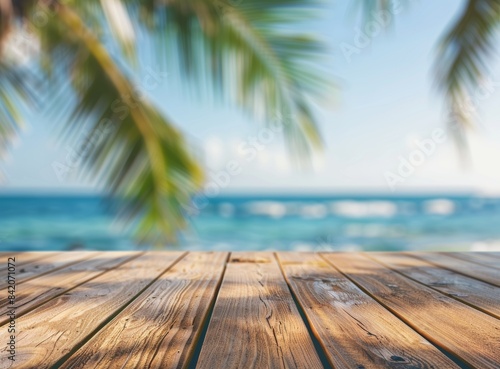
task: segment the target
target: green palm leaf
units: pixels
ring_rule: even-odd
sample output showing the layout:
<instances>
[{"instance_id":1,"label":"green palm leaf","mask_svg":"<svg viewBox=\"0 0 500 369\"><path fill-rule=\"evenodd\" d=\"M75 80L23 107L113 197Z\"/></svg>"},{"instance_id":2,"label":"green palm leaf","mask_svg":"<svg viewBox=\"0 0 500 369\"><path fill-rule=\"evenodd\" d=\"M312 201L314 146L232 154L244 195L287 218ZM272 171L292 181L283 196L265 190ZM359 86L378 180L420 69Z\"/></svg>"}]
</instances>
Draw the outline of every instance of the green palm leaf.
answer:
<instances>
[{"instance_id":1,"label":"green palm leaf","mask_svg":"<svg viewBox=\"0 0 500 369\"><path fill-rule=\"evenodd\" d=\"M136 98L129 77L129 65L111 56L102 41L109 29L113 33L127 59L132 62L133 35L120 34L117 19L112 17L109 9L103 9L103 1L91 0L85 2L68 0L63 3L54 0L46 2L25 2L21 14L28 19L41 12L50 18L42 27L32 27L40 42L41 53L38 61L44 74L55 89L60 88L66 103L56 102L50 108L64 123L66 137L75 139L84 131L88 132L79 152L88 174L99 182L108 193L121 200L116 203L119 214L132 225L140 241L157 243L172 240L185 223L183 212L195 192L200 190L203 180L202 170L189 151L179 130L146 98ZM234 6L227 2L206 0L172 1L128 1L122 7L121 20L128 19L140 33L146 29L157 38L163 52L162 59L171 51L184 76L198 86L207 85L228 101L239 104L244 110L265 121L285 113L290 119L282 121L288 142L301 158L320 142L309 99L320 92L325 78L315 72L311 57L321 52L322 46L311 37L295 32L291 33L285 28L309 17L299 1L260 1L244 6ZM294 16L289 18L280 13L286 9ZM141 14L140 19L131 19L129 14ZM9 104L8 99L0 99L2 107ZM75 108L68 111L73 102Z\"/></svg>"},{"instance_id":2,"label":"green palm leaf","mask_svg":"<svg viewBox=\"0 0 500 369\"><path fill-rule=\"evenodd\" d=\"M463 155L466 150L466 130L473 127L476 110L476 106L471 104L481 84L486 82L490 73L488 66L488 62L492 57L496 49L496 42L497 33L500 23L500 2L496 0L467 0L460 15L440 41L435 66L438 85L445 94L449 128ZM388 0L359 0L358 4L362 5L367 15L375 11L387 9L392 2Z\"/></svg>"},{"instance_id":3,"label":"green palm leaf","mask_svg":"<svg viewBox=\"0 0 500 369\"><path fill-rule=\"evenodd\" d=\"M436 67L439 84L446 94L446 98L450 117L450 127L457 141L462 148L466 145L465 130L473 125L475 107L469 103L480 85L489 76L488 60L495 50L495 34L500 24L500 3L495 0L469 0L466 4L463 11L441 42Z\"/></svg>"},{"instance_id":4,"label":"green palm leaf","mask_svg":"<svg viewBox=\"0 0 500 369\"><path fill-rule=\"evenodd\" d=\"M329 84L328 71L319 69L316 61L323 55L324 45L309 35L294 30L297 24L313 19L319 8L317 1L275 0L232 1L172 0L163 3L151 1L146 7L146 23L151 31L164 36L158 38L158 48L164 50L166 55L175 55L181 73L199 87L209 79L213 89L229 102L238 104L244 111L265 122L280 119L287 142L298 163L308 159L311 149L322 146L310 101L321 94Z\"/></svg>"}]
</instances>

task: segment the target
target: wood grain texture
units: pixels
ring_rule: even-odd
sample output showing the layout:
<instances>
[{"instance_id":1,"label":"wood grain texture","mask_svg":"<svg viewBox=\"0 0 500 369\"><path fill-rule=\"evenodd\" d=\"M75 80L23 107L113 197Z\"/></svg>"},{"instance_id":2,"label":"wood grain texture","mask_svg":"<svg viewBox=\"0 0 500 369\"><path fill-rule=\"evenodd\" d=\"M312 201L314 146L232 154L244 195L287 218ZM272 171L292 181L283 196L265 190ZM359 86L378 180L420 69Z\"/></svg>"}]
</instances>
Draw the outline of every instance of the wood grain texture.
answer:
<instances>
[{"instance_id":1,"label":"wood grain texture","mask_svg":"<svg viewBox=\"0 0 500 369\"><path fill-rule=\"evenodd\" d=\"M98 276L132 258L140 256L142 253L132 252L107 252L97 254L89 259L79 262L58 270L30 280L22 284L16 291L16 315L19 317L29 311L45 303L53 298L65 293L73 288ZM7 299L0 301L0 326L8 322L9 318L6 314L9 307L9 303Z\"/></svg>"},{"instance_id":2,"label":"wood grain texture","mask_svg":"<svg viewBox=\"0 0 500 369\"><path fill-rule=\"evenodd\" d=\"M430 341L459 357L473 367L499 369L500 361L498 354L500 350L500 320L494 318L407 278L398 273L387 268L363 255L357 254L325 254L324 257L400 318Z\"/></svg>"},{"instance_id":3,"label":"wood grain texture","mask_svg":"<svg viewBox=\"0 0 500 369\"><path fill-rule=\"evenodd\" d=\"M18 253L14 252L5 252L0 255L1 259L0 266L0 273L8 268L8 264L7 261L8 257L16 257L15 263L16 267L20 267L34 261L41 260L41 259L57 254L54 252L22 252Z\"/></svg>"},{"instance_id":4,"label":"wood grain texture","mask_svg":"<svg viewBox=\"0 0 500 369\"><path fill-rule=\"evenodd\" d=\"M1 360L0 368L30 369L35 368L49 368L53 366L62 358L66 357L76 347L88 339L90 335L110 318L118 310L127 304L182 255L179 251L161 254L147 253L80 286L63 295L53 299L27 314L17 321L17 355L15 364L8 360ZM1 348L0 355L5 356L5 347Z\"/></svg>"},{"instance_id":5,"label":"wood grain texture","mask_svg":"<svg viewBox=\"0 0 500 369\"><path fill-rule=\"evenodd\" d=\"M417 252L413 253L408 253L408 255L422 259L431 263L477 279L487 282L496 286L500 287L500 271L499 269L455 258L443 253L430 253Z\"/></svg>"},{"instance_id":6,"label":"wood grain texture","mask_svg":"<svg viewBox=\"0 0 500 369\"><path fill-rule=\"evenodd\" d=\"M489 256L496 257L494 258L500 259L500 251L492 251L488 252L476 252L474 253L481 254L487 254Z\"/></svg>"},{"instance_id":7,"label":"wood grain texture","mask_svg":"<svg viewBox=\"0 0 500 369\"><path fill-rule=\"evenodd\" d=\"M216 290L220 282L228 253L198 252L191 252L170 270L157 280L102 330L73 355L61 368L93 368L97 369L130 368L149 368L154 369L185 368L193 352L203 324L207 316L211 305L215 299Z\"/></svg>"},{"instance_id":8,"label":"wood grain texture","mask_svg":"<svg viewBox=\"0 0 500 369\"><path fill-rule=\"evenodd\" d=\"M466 253L457 257L442 253L379 253L367 255L348 253L322 255L310 253L281 253L278 265L274 252L231 252L223 285L222 278L228 253L132 252L86 254L66 252L62 253L18 253L16 264L19 280L16 291L19 306L16 330L17 355L15 364L6 359L6 346L0 346L0 369L69 368L193 368L197 362L199 368L278 368L299 367L372 368L414 369L419 368L456 368L455 364L435 347L437 346L461 358L474 368L499 368L500 332L498 313L499 269L488 260L479 262L478 257L500 259L500 254ZM0 326L0 342L8 342L6 324ZM4 314L5 302L0 298L0 313ZM212 320L204 338L204 329L210 316ZM5 322L5 316L0 314L0 322ZM318 352L322 361L318 364Z\"/></svg>"},{"instance_id":9,"label":"wood grain texture","mask_svg":"<svg viewBox=\"0 0 500 369\"><path fill-rule=\"evenodd\" d=\"M387 252L389 253L372 253L366 254L371 258L382 263L406 276L407 276L432 288L457 299L500 319L500 288L491 285L473 278L433 265L420 259L413 258L405 254Z\"/></svg>"},{"instance_id":10,"label":"wood grain texture","mask_svg":"<svg viewBox=\"0 0 500 369\"><path fill-rule=\"evenodd\" d=\"M490 253L480 252L448 252L447 255L463 260L499 269L500 267L500 259L496 257Z\"/></svg>"},{"instance_id":11,"label":"wood grain texture","mask_svg":"<svg viewBox=\"0 0 500 369\"><path fill-rule=\"evenodd\" d=\"M277 253L288 282L298 301L302 307L332 366L337 369L358 368L458 368L455 364L427 341L342 275L317 254L309 253Z\"/></svg>"},{"instance_id":12,"label":"wood grain texture","mask_svg":"<svg viewBox=\"0 0 500 369\"><path fill-rule=\"evenodd\" d=\"M305 324L302 320L275 258L272 254L263 254L233 253L231 259L237 261L228 264L196 368L202 369L223 368L228 369L251 368L323 368Z\"/></svg>"},{"instance_id":13,"label":"wood grain texture","mask_svg":"<svg viewBox=\"0 0 500 369\"><path fill-rule=\"evenodd\" d=\"M274 253L270 252L232 252L230 255L230 263L267 263L275 261Z\"/></svg>"},{"instance_id":14,"label":"wood grain texture","mask_svg":"<svg viewBox=\"0 0 500 369\"><path fill-rule=\"evenodd\" d=\"M97 252L66 252L64 253L55 253L46 257L18 266L16 264L16 272L15 277L17 285L42 275L53 272L83 260L89 259L89 258L98 254ZM7 283L6 278L2 278L0 285L0 290L3 290L7 288ZM7 271L3 271L2 274L7 275Z\"/></svg>"}]
</instances>

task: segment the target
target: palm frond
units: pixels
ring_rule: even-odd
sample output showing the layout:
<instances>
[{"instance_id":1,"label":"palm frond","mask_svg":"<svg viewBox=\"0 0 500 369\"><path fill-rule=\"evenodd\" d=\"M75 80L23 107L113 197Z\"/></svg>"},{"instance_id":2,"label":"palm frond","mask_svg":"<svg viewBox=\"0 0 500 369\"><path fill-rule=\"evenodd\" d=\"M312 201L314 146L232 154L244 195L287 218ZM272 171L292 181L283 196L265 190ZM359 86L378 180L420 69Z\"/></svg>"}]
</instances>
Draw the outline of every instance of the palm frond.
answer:
<instances>
[{"instance_id":1,"label":"palm frond","mask_svg":"<svg viewBox=\"0 0 500 369\"><path fill-rule=\"evenodd\" d=\"M32 77L25 71L21 72L20 70L14 69L0 61L0 160L3 158L13 140L17 137L24 125L21 112L22 109L29 105L34 105L36 101L35 95L33 89L33 80L27 76ZM0 168L0 184L4 183L6 176Z\"/></svg>"},{"instance_id":2,"label":"palm frond","mask_svg":"<svg viewBox=\"0 0 500 369\"><path fill-rule=\"evenodd\" d=\"M238 104L244 111L261 120L269 122L279 116L281 121L287 144L298 163L305 161L312 149L321 147L321 141L311 103L312 99L321 95L331 84L328 72L317 67L325 49L323 43L299 29L300 25L315 18L321 8L319 2L291 0L259 0L236 2L221 0L171 0L163 2L148 1L142 10L147 14L145 23L152 32L163 34L157 48L176 57L182 74L198 87L210 80L211 88L228 101ZM173 44L175 49L169 48Z\"/></svg>"},{"instance_id":3,"label":"palm frond","mask_svg":"<svg viewBox=\"0 0 500 369\"><path fill-rule=\"evenodd\" d=\"M383 12L389 12L391 16L398 14L401 10L409 7L410 5L419 0L357 0L352 3L352 10L355 15L360 14L362 22L365 24L374 20L374 16ZM391 26L393 22L390 22L387 26Z\"/></svg>"},{"instance_id":4,"label":"palm frond","mask_svg":"<svg viewBox=\"0 0 500 369\"><path fill-rule=\"evenodd\" d=\"M171 241L184 222L182 210L187 204L194 191L198 189L202 181L201 170L190 155L179 131L145 99L134 99L133 86L113 60L105 48L73 10L67 6L59 5L53 9L58 15L43 32L50 37L44 39L45 50L50 50L53 66L70 78L77 98L75 110L70 114L67 125L74 134L78 134L84 124L90 122L87 137L80 152L83 160L94 177L99 179L109 193L119 198L119 213L128 220L139 220L135 224L135 230L141 241L157 243L165 240L166 235ZM64 51L65 58L60 60L61 50Z\"/></svg>"},{"instance_id":5,"label":"palm frond","mask_svg":"<svg viewBox=\"0 0 500 369\"><path fill-rule=\"evenodd\" d=\"M120 0L101 0L101 6L107 21L114 37L117 40L121 47L124 55L131 61L135 63L136 62L135 53L135 33L130 16L129 15L127 9Z\"/></svg>"},{"instance_id":6,"label":"palm frond","mask_svg":"<svg viewBox=\"0 0 500 369\"><path fill-rule=\"evenodd\" d=\"M469 103L480 85L489 75L488 60L493 54L495 50L495 38L500 22L500 3L496 0L469 0L466 4L463 11L441 42L436 64L436 72L439 84L446 94L446 100L450 118L449 122L451 130L455 137L457 142L462 149L466 146L465 131L473 125L475 109Z\"/></svg>"},{"instance_id":7,"label":"palm frond","mask_svg":"<svg viewBox=\"0 0 500 369\"><path fill-rule=\"evenodd\" d=\"M445 94L447 113L447 121L449 128L462 155L466 154L467 141L466 136L467 131L473 126L477 107L474 103L478 88L484 83L488 83L487 79L490 73L488 65L488 61L495 52L495 44L500 18L500 2L496 0L467 0L461 13L440 42L435 64L436 75L438 84ZM358 0L367 18L372 12L387 9L391 4L391 0ZM410 4L409 0L403 4Z\"/></svg>"},{"instance_id":8,"label":"palm frond","mask_svg":"<svg viewBox=\"0 0 500 369\"><path fill-rule=\"evenodd\" d=\"M41 51L39 58L41 70L52 85L60 85L67 106L53 105L52 110L57 111L66 128L66 134L74 139L86 131L85 139L79 141L79 154L90 176L99 180L107 192L121 200L116 203L123 218L132 222L141 240L152 242L164 241L167 235L171 240L184 223L183 211L194 193L199 190L203 180L202 171L189 152L180 132L152 103L143 97L137 98L123 62L112 56L102 42L106 29L103 25L104 18L111 22L110 28L125 54L129 52L125 35L120 34L118 24L101 0L75 1L61 1L27 1L21 16L30 19L36 11L49 15L50 20L41 27L33 27L32 31L38 36ZM174 56L184 76L198 86L208 83L210 88L228 101L235 102L247 112L267 122L278 119L284 130L288 145L300 161L321 142L310 100L321 93L328 84L327 72L319 71L314 60L322 55L323 45L314 38L295 29L304 21L311 19L311 14L318 9L316 1L282 0L257 0L241 3L223 0L126 0L123 14L141 14L140 23L154 35L161 34L163 57L169 52L168 44L173 46ZM9 99L1 99L5 105ZM74 110L67 109L73 103Z\"/></svg>"},{"instance_id":9,"label":"palm frond","mask_svg":"<svg viewBox=\"0 0 500 369\"><path fill-rule=\"evenodd\" d=\"M12 140L18 135L24 124L22 118L21 109L29 105L33 105L37 102L33 86L36 82L32 75L25 70L15 69L8 65L0 61L0 159L8 148Z\"/></svg>"}]
</instances>

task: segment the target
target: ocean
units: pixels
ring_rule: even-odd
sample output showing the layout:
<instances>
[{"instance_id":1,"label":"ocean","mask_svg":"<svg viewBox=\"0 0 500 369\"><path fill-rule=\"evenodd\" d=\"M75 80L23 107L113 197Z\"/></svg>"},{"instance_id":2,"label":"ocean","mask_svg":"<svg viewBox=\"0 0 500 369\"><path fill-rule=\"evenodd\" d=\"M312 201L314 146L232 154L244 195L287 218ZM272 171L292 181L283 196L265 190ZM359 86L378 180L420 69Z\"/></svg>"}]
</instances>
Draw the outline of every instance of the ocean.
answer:
<instances>
[{"instance_id":1,"label":"ocean","mask_svg":"<svg viewBox=\"0 0 500 369\"><path fill-rule=\"evenodd\" d=\"M319 251L472 250L500 250L500 198L493 198L473 196L399 196L339 195L335 196L222 196L211 199L209 203L199 206L200 212L189 215L189 227L180 235L178 244L166 247L170 249L208 250L274 250ZM137 245L130 234L118 223L103 199L97 196L5 196L0 196L0 251L74 250L78 249L101 250L131 250L149 248L148 245Z\"/></svg>"}]
</instances>

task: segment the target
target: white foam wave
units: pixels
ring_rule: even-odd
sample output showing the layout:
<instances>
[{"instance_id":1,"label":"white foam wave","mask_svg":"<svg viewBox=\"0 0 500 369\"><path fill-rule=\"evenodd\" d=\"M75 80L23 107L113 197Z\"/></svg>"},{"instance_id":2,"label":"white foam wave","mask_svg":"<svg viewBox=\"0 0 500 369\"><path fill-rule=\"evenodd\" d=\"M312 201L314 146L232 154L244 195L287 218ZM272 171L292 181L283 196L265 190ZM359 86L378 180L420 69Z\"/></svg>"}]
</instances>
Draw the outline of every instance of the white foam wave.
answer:
<instances>
[{"instance_id":1,"label":"white foam wave","mask_svg":"<svg viewBox=\"0 0 500 369\"><path fill-rule=\"evenodd\" d=\"M425 212L429 214L442 215L448 215L452 214L455 210L455 206L454 202L446 199L437 199L435 200L430 200L425 202L424 205Z\"/></svg>"},{"instance_id":2,"label":"white foam wave","mask_svg":"<svg viewBox=\"0 0 500 369\"><path fill-rule=\"evenodd\" d=\"M340 216L357 218L370 217L392 217L397 213L398 209L396 204L390 201L369 201L365 202L355 201L338 201L331 203L330 207L333 214L340 215Z\"/></svg>"},{"instance_id":3,"label":"white foam wave","mask_svg":"<svg viewBox=\"0 0 500 369\"><path fill-rule=\"evenodd\" d=\"M261 215L268 216L274 218L280 218L284 216L287 212L287 208L284 204L279 202L265 201L257 201L246 204L246 211L250 214L257 215Z\"/></svg>"},{"instance_id":4,"label":"white foam wave","mask_svg":"<svg viewBox=\"0 0 500 369\"><path fill-rule=\"evenodd\" d=\"M312 204L310 205L304 205L300 207L299 211L301 215L305 218L314 218L316 219L323 218L328 214L328 210L326 206L323 204Z\"/></svg>"}]
</instances>

